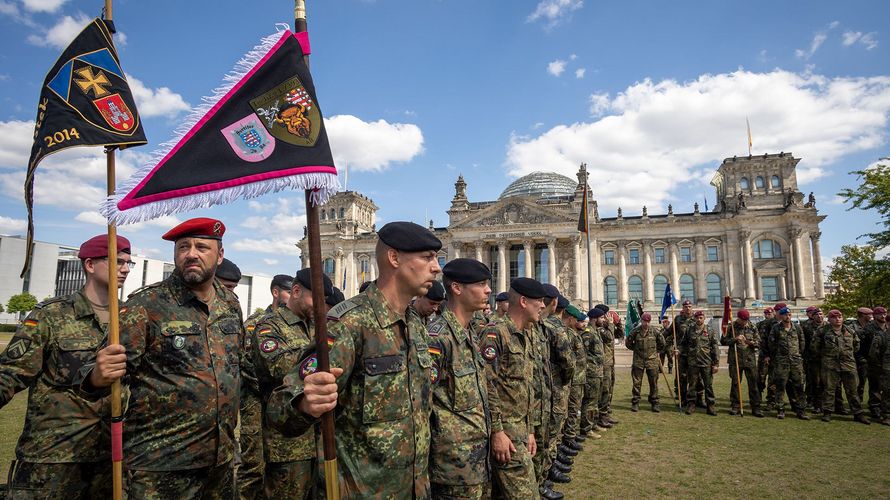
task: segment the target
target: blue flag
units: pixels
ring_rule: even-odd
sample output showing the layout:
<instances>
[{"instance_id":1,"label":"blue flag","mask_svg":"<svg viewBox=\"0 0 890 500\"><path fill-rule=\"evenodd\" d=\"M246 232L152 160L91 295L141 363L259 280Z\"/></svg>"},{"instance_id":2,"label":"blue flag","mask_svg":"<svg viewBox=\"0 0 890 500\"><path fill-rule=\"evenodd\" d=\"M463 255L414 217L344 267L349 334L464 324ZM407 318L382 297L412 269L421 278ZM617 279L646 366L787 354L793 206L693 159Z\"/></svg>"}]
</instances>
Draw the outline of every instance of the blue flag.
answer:
<instances>
[{"instance_id":1,"label":"blue flag","mask_svg":"<svg viewBox=\"0 0 890 500\"><path fill-rule=\"evenodd\" d=\"M667 309L672 305L677 303L677 299L673 294L669 282L666 286L664 293L661 312L659 316L659 320L663 317Z\"/></svg>"}]
</instances>

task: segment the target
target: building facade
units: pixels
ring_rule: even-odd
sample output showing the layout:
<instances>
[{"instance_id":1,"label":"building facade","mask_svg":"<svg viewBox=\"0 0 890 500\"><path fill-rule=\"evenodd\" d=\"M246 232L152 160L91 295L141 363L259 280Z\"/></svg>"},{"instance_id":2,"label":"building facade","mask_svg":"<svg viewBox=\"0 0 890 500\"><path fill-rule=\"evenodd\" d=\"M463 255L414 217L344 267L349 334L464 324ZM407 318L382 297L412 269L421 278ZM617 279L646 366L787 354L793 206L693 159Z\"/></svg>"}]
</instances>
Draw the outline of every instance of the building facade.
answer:
<instances>
[{"instance_id":1,"label":"building facade","mask_svg":"<svg viewBox=\"0 0 890 500\"><path fill-rule=\"evenodd\" d=\"M631 300L640 300L647 309L658 309L668 282L680 300L688 298L701 308L720 309L725 293L746 305L784 301L800 307L821 301L824 296L819 224L825 217L818 214L812 194L805 200L798 187L795 169L800 160L786 153L727 158L719 166L711 182L718 196L715 208L703 212L696 202L690 213L675 213L671 205L666 214L649 214L645 206L638 215L625 216L619 207L616 217L599 217L594 184L588 194L589 234L580 233L577 227L588 173L582 165L575 180L555 173L536 172L513 181L495 201L470 201L462 175L455 184L447 228L431 228L444 243L439 256L441 264L458 257L471 257L486 263L493 271L492 294L506 290L511 279L522 275L555 284L565 295L580 305L602 302L621 309ZM349 191L336 194L322 209L321 228L323 269L348 297L356 293L361 282L377 278L374 257L376 204L359 193ZM306 238L298 243L304 255L308 255Z\"/></svg>"}]
</instances>

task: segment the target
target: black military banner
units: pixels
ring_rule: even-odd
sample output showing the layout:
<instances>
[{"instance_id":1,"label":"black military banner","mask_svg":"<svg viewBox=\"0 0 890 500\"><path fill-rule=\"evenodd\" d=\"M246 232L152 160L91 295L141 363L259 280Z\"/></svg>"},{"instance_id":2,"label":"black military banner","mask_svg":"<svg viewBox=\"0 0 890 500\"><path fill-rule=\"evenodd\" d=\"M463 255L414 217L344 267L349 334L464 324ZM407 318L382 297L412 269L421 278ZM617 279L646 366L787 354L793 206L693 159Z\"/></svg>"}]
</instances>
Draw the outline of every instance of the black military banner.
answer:
<instances>
[{"instance_id":1,"label":"black military banner","mask_svg":"<svg viewBox=\"0 0 890 500\"><path fill-rule=\"evenodd\" d=\"M113 44L111 24L99 18L92 20L63 52L47 75L41 90L32 148L24 186L26 204L28 211L28 250L33 240L33 194L34 176L38 163L46 156L71 147L80 146L130 146L146 144L146 140L132 95ZM27 271L30 261L30 249L22 274Z\"/></svg>"},{"instance_id":2,"label":"black military banner","mask_svg":"<svg viewBox=\"0 0 890 500\"><path fill-rule=\"evenodd\" d=\"M186 120L178 131L178 136L153 153L153 159L118 190L121 194L108 199L101 210L104 215L120 224L137 222L191 209L229 202L237 198L248 198L284 189L313 190L313 201L322 203L339 188L337 174L311 76L303 58L309 51L308 34L283 31L265 39L239 62L234 71L225 78L228 84L215 90Z\"/></svg>"}]
</instances>

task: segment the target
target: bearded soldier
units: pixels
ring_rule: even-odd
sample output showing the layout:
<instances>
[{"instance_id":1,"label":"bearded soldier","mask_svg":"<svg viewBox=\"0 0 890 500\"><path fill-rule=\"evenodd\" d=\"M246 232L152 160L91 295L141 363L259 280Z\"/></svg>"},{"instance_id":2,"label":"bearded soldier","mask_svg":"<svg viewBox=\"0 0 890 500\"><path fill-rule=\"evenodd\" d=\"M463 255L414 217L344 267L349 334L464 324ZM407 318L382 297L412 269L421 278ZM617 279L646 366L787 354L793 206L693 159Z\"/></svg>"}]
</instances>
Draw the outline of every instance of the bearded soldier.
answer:
<instances>
[{"instance_id":1,"label":"bearded soldier","mask_svg":"<svg viewBox=\"0 0 890 500\"><path fill-rule=\"evenodd\" d=\"M729 346L727 356L731 381L730 394L730 415L738 415L740 408L740 396L739 391L740 381L739 377L744 377L747 383L748 391L748 405L754 416L760 418L764 417L761 407L761 403L757 372L757 351L760 344L760 337L754 325L750 323L750 313L745 309L740 309L737 313L737 318L732 324L728 326L721 340L722 345Z\"/></svg>"},{"instance_id":2,"label":"bearded soldier","mask_svg":"<svg viewBox=\"0 0 890 500\"><path fill-rule=\"evenodd\" d=\"M632 371L632 388L631 411L637 412L639 407L642 379L644 372L648 378L649 388L648 401L653 412L659 412L658 379L660 368L660 362L658 354L666 348L663 333L659 326L651 326L651 314L643 313L640 323L636 325L625 340L625 346L633 352Z\"/></svg>"}]
</instances>

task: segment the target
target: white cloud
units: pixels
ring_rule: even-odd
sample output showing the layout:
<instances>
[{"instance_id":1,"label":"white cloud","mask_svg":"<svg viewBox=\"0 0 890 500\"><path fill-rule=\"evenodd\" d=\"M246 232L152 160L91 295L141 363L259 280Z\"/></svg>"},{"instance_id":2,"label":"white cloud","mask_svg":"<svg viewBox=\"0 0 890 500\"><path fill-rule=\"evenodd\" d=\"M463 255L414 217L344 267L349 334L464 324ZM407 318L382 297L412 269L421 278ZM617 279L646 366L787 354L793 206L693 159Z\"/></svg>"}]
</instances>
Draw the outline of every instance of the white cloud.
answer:
<instances>
[{"instance_id":1,"label":"white cloud","mask_svg":"<svg viewBox=\"0 0 890 500\"><path fill-rule=\"evenodd\" d=\"M576 79L583 79L585 75L586 71L586 69L584 68L580 68L575 70L575 75Z\"/></svg>"},{"instance_id":2,"label":"white cloud","mask_svg":"<svg viewBox=\"0 0 890 500\"><path fill-rule=\"evenodd\" d=\"M20 168L26 166L30 155L30 150L33 143L34 121L29 121L12 120L10 121L0 121L0 168L5 167L13 167Z\"/></svg>"},{"instance_id":3,"label":"white cloud","mask_svg":"<svg viewBox=\"0 0 890 500\"><path fill-rule=\"evenodd\" d=\"M842 44L845 46L851 46L857 43L857 42L865 46L866 50L872 50L878 46L877 33L875 32L865 33L859 32L847 31L842 36Z\"/></svg>"},{"instance_id":4,"label":"white cloud","mask_svg":"<svg viewBox=\"0 0 890 500\"><path fill-rule=\"evenodd\" d=\"M383 119L373 122L366 122L352 115L338 115L326 119L325 123L337 167L342 169L347 166L351 169L359 171L382 171L395 162L406 162L423 152L423 135L420 128L413 124L389 123Z\"/></svg>"},{"instance_id":5,"label":"white cloud","mask_svg":"<svg viewBox=\"0 0 890 500\"><path fill-rule=\"evenodd\" d=\"M275 215L250 216L241 221L240 226L250 230L251 238L235 240L231 247L236 250L274 254L297 255L301 254L295 244L303 237L303 228L308 223L305 214L296 212L292 202L286 196L282 195L272 201L275 205ZM296 204L302 212L302 204Z\"/></svg>"},{"instance_id":6,"label":"white cloud","mask_svg":"<svg viewBox=\"0 0 890 500\"><path fill-rule=\"evenodd\" d=\"M0 215L0 234L10 234L24 232L27 228L27 221L23 219L17 219Z\"/></svg>"},{"instance_id":7,"label":"white cloud","mask_svg":"<svg viewBox=\"0 0 890 500\"><path fill-rule=\"evenodd\" d=\"M554 76L559 77L565 70L566 65L566 61L557 59L547 64L547 72Z\"/></svg>"},{"instance_id":8,"label":"white cloud","mask_svg":"<svg viewBox=\"0 0 890 500\"><path fill-rule=\"evenodd\" d=\"M185 102L181 95L174 92L167 87L162 87L154 89L145 86L143 82L137 78L128 74L127 79L136 102L139 114L142 118L161 116L174 117L180 113L189 110L190 106Z\"/></svg>"},{"instance_id":9,"label":"white cloud","mask_svg":"<svg viewBox=\"0 0 890 500\"><path fill-rule=\"evenodd\" d=\"M168 215L154 219L134 224L118 226L121 232L133 232L140 231L147 228L162 228L166 230L177 225L182 221L178 217ZM101 214L96 211L84 211L77 214L74 219L81 222L101 226L107 226L107 220Z\"/></svg>"},{"instance_id":10,"label":"white cloud","mask_svg":"<svg viewBox=\"0 0 890 500\"><path fill-rule=\"evenodd\" d=\"M19 11L18 6L14 3L10 1L6 1L0 0L0 14L8 16L15 18L19 17Z\"/></svg>"},{"instance_id":11,"label":"white cloud","mask_svg":"<svg viewBox=\"0 0 890 500\"><path fill-rule=\"evenodd\" d=\"M701 76L696 80L682 83L671 80L656 82L648 80L634 84L612 98L607 94L591 95L590 104L594 120L556 126L534 137L512 136L508 147L506 163L511 175L519 176L538 170L543 166L573 178L580 163L586 162L594 177L603 179L594 189L602 207L665 206L675 186L685 182L696 169L712 170L726 156L746 154L745 117L750 115L755 153L790 151L802 159L797 174L800 184L827 174L828 165L845 155L886 145L888 117L890 113L890 77L834 78L776 70L769 73L756 73L740 70L733 73Z\"/></svg>"},{"instance_id":12,"label":"white cloud","mask_svg":"<svg viewBox=\"0 0 890 500\"><path fill-rule=\"evenodd\" d=\"M33 45L46 47L63 48L67 46L83 29L92 19L82 13L77 13L75 17L69 16L65 16L60 19L55 26L42 33L29 35L26 40Z\"/></svg>"},{"instance_id":13,"label":"white cloud","mask_svg":"<svg viewBox=\"0 0 890 500\"><path fill-rule=\"evenodd\" d=\"M274 266L278 264L280 260L276 259L264 258L262 260L266 265L270 266Z\"/></svg>"},{"instance_id":14,"label":"white cloud","mask_svg":"<svg viewBox=\"0 0 890 500\"><path fill-rule=\"evenodd\" d=\"M795 54L799 59L809 60L828 38L828 33L839 25L839 21L833 21L825 28L815 33L808 49L796 49Z\"/></svg>"},{"instance_id":15,"label":"white cloud","mask_svg":"<svg viewBox=\"0 0 890 500\"><path fill-rule=\"evenodd\" d=\"M527 18L527 22L534 22L540 20L545 20L545 29L551 29L562 22L571 18L571 13L576 10L580 9L583 5L583 0L542 0L536 7L535 11L530 14Z\"/></svg>"},{"instance_id":16,"label":"white cloud","mask_svg":"<svg viewBox=\"0 0 890 500\"><path fill-rule=\"evenodd\" d=\"M236 250L257 253L266 253L280 255L285 255L300 256L300 251L296 245L302 236L298 237L295 234L293 237L271 238L253 238L236 240L232 243L231 247Z\"/></svg>"},{"instance_id":17,"label":"white cloud","mask_svg":"<svg viewBox=\"0 0 890 500\"><path fill-rule=\"evenodd\" d=\"M254 200L250 200L248 203L248 207L251 211L260 212L264 212L269 211L275 208L274 202L264 203Z\"/></svg>"},{"instance_id":18,"label":"white cloud","mask_svg":"<svg viewBox=\"0 0 890 500\"><path fill-rule=\"evenodd\" d=\"M67 0L23 0L23 3L26 10L33 12L55 13Z\"/></svg>"}]
</instances>

